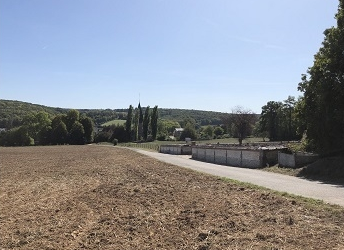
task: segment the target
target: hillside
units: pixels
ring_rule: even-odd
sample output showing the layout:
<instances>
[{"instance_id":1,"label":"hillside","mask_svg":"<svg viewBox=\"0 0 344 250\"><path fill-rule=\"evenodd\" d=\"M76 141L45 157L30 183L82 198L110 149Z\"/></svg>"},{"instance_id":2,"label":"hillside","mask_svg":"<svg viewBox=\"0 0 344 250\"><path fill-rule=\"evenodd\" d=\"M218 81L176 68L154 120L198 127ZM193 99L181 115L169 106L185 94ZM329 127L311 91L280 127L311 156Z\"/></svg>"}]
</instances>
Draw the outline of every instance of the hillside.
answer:
<instances>
[{"instance_id":1,"label":"hillside","mask_svg":"<svg viewBox=\"0 0 344 250\"><path fill-rule=\"evenodd\" d=\"M54 108L41 105L28 103L19 101L6 100L0 99L0 127L4 128L9 127L14 127L20 125L23 118L26 115L30 112L36 112L43 111L48 113L52 115L54 115L62 113L66 113L67 110L60 108Z\"/></svg>"},{"instance_id":2,"label":"hillside","mask_svg":"<svg viewBox=\"0 0 344 250\"><path fill-rule=\"evenodd\" d=\"M20 125L23 118L28 112L35 112L44 111L51 115L62 114L67 113L68 109L54 107L50 107L42 105L18 101L0 99L0 127L7 128L14 127ZM180 122L184 121L186 119L193 119L198 125L216 125L221 123L221 117L225 114L220 112L180 109L173 109L159 108L159 118L172 120ZM127 108L121 109L79 109L80 114L84 114L93 119L96 124L102 124L109 121L117 119L126 119Z\"/></svg>"}]
</instances>

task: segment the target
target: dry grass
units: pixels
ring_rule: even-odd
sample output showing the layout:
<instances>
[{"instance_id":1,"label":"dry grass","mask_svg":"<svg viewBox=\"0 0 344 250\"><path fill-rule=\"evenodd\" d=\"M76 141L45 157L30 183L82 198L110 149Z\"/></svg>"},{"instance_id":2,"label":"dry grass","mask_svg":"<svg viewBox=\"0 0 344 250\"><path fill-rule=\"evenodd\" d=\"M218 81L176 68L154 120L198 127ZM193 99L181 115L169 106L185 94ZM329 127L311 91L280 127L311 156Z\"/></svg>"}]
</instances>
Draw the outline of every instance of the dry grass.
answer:
<instances>
[{"instance_id":1,"label":"dry grass","mask_svg":"<svg viewBox=\"0 0 344 250\"><path fill-rule=\"evenodd\" d=\"M337 207L306 205L301 201L226 181L209 175L205 175L157 161L129 150L118 148L90 146L58 146L50 147L0 148L1 162L0 227L0 249L204 249L344 249L344 210Z\"/></svg>"},{"instance_id":2,"label":"dry grass","mask_svg":"<svg viewBox=\"0 0 344 250\"><path fill-rule=\"evenodd\" d=\"M277 165L266 167L261 169L261 170L269 172L277 173L292 176L298 176L302 168L291 168L281 167Z\"/></svg>"},{"instance_id":3,"label":"dry grass","mask_svg":"<svg viewBox=\"0 0 344 250\"><path fill-rule=\"evenodd\" d=\"M279 167L278 165L262 168L263 171L278 173L293 176L301 177L307 179L325 182L325 183L329 183L339 185L344 185L344 157L326 157L328 158L323 158L313 163L303 167L294 169L292 168Z\"/></svg>"}]
</instances>

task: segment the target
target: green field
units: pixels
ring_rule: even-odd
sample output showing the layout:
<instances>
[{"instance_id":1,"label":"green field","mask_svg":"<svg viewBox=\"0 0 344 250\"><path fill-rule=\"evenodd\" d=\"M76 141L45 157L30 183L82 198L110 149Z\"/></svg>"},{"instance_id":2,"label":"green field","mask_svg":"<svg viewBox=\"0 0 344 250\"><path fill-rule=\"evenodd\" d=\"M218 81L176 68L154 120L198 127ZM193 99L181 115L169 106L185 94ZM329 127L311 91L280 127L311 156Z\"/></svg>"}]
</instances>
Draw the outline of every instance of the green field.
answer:
<instances>
[{"instance_id":1,"label":"green field","mask_svg":"<svg viewBox=\"0 0 344 250\"><path fill-rule=\"evenodd\" d=\"M113 120L109 121L105 123L102 124L102 126L106 126L117 125L124 125L126 121L127 120Z\"/></svg>"}]
</instances>

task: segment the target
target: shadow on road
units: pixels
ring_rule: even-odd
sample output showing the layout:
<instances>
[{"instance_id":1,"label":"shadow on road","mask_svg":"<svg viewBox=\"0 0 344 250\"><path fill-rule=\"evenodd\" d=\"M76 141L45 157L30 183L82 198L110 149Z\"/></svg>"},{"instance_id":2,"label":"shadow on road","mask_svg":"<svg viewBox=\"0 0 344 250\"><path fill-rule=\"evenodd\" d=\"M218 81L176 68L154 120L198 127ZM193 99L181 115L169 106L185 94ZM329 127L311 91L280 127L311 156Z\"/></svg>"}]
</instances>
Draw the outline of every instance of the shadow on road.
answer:
<instances>
[{"instance_id":1,"label":"shadow on road","mask_svg":"<svg viewBox=\"0 0 344 250\"><path fill-rule=\"evenodd\" d=\"M325 158L319 160L314 163L309 165L301 170L297 176L303 178L310 180L318 181L329 184L332 184L344 187L344 157L331 157Z\"/></svg>"}]
</instances>

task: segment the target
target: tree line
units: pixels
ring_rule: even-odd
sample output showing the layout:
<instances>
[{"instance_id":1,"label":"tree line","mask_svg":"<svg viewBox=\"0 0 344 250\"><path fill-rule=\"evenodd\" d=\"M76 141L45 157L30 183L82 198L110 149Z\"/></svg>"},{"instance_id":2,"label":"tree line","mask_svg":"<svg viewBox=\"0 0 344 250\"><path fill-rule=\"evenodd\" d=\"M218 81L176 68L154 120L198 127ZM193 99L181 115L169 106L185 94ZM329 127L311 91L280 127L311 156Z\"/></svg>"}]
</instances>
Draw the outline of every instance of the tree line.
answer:
<instances>
[{"instance_id":1,"label":"tree line","mask_svg":"<svg viewBox=\"0 0 344 250\"><path fill-rule=\"evenodd\" d=\"M156 140L157 136L158 128L158 106L156 106L151 110L149 105L144 109L142 108L140 102L138 107L134 109L132 105L130 105L127 112L125 125L113 125L104 127L102 131L96 135L95 142L102 142L104 141L118 143L116 142L148 141L152 141Z\"/></svg>"},{"instance_id":2,"label":"tree line","mask_svg":"<svg viewBox=\"0 0 344 250\"><path fill-rule=\"evenodd\" d=\"M49 107L41 105L18 101L6 100L0 100L0 128L4 128L9 129L23 125L23 120L27 113L44 111L45 112L52 116L60 114L67 114L70 109ZM175 109L159 108L158 110L160 118L164 120L170 120L178 122L183 128L186 124L183 122L189 118L194 119L197 127L208 125L221 125L221 116L223 113L219 112L182 109ZM128 109L78 109L80 115L84 115L91 118L94 121L95 125L101 125L109 121L116 120L126 120ZM144 113L146 108L142 107Z\"/></svg>"},{"instance_id":3,"label":"tree line","mask_svg":"<svg viewBox=\"0 0 344 250\"><path fill-rule=\"evenodd\" d=\"M24 117L22 125L9 130L0 134L0 145L5 146L18 146L41 145L45 145L70 144L79 145L92 142L94 134L94 124L91 118L84 115L80 115L79 111L75 110L70 110L65 114L59 114L55 116L51 116L47 112L41 111L37 112L33 112Z\"/></svg>"},{"instance_id":4,"label":"tree line","mask_svg":"<svg viewBox=\"0 0 344 250\"><path fill-rule=\"evenodd\" d=\"M301 139L303 133L303 129L301 126L300 108L300 104L301 98L297 101L294 97L290 96L282 102L280 101L270 101L262 107L262 112L259 121L256 125L255 130L256 135L263 137L268 137L272 141L286 141L297 140Z\"/></svg>"},{"instance_id":5,"label":"tree line","mask_svg":"<svg viewBox=\"0 0 344 250\"><path fill-rule=\"evenodd\" d=\"M53 117L57 115L66 115L70 109L49 107L41 105L18 101L8 100L0 100L0 128L4 128L9 129L23 125L24 119L27 115L27 114L33 112L33 113L42 112L40 111L46 112L49 116ZM126 119L126 112L122 112L111 109L78 109L80 116L86 116L92 119L95 124L99 125L112 120L119 119Z\"/></svg>"}]
</instances>

